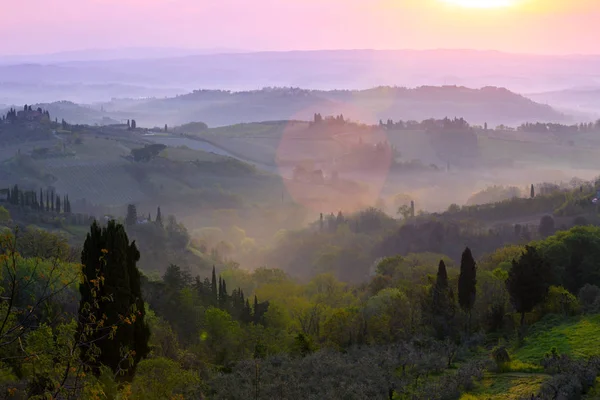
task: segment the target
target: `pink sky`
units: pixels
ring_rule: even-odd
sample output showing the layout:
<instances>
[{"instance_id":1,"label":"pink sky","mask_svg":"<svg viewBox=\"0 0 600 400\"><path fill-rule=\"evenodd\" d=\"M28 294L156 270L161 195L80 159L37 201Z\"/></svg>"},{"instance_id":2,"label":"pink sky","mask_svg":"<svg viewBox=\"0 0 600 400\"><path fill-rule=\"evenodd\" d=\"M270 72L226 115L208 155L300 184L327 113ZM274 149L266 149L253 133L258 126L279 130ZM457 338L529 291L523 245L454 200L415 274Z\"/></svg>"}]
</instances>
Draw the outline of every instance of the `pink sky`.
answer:
<instances>
[{"instance_id":1,"label":"pink sky","mask_svg":"<svg viewBox=\"0 0 600 400\"><path fill-rule=\"evenodd\" d=\"M600 0L519 0L522 4L510 8L489 10L468 10L443 4L440 0L51 0L29 0L25 3L7 2L0 10L0 54L31 54L83 49L148 46L157 47L216 48L226 47L253 50L290 50L350 48L401 49L464 48L536 53L600 53Z\"/></svg>"}]
</instances>

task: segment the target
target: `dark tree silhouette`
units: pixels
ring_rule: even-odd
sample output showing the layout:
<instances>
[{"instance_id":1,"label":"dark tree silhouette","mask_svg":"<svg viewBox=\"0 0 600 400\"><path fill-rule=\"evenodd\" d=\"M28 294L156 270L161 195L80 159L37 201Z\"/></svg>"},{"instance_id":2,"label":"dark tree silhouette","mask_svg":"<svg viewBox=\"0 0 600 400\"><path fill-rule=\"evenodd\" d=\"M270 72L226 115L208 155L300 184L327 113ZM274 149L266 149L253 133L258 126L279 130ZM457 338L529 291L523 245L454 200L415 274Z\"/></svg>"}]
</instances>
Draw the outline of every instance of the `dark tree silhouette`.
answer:
<instances>
[{"instance_id":1,"label":"dark tree silhouette","mask_svg":"<svg viewBox=\"0 0 600 400\"><path fill-rule=\"evenodd\" d=\"M467 331L470 329L471 312L475 303L476 295L476 285L477 281L476 276L476 264L470 249L467 247L462 254L461 261L461 265L458 288L459 303L461 307L468 315Z\"/></svg>"},{"instance_id":2,"label":"dark tree silhouette","mask_svg":"<svg viewBox=\"0 0 600 400\"><path fill-rule=\"evenodd\" d=\"M538 230L541 236L546 237L551 235L554 234L555 230L555 222L553 217L549 215L548 215L541 217L539 228Z\"/></svg>"},{"instance_id":3,"label":"dark tree silhouette","mask_svg":"<svg viewBox=\"0 0 600 400\"><path fill-rule=\"evenodd\" d=\"M126 219L125 221L127 226L132 226L136 224L137 224L137 211L135 205L129 203L127 211Z\"/></svg>"},{"instance_id":4,"label":"dark tree silhouette","mask_svg":"<svg viewBox=\"0 0 600 400\"><path fill-rule=\"evenodd\" d=\"M532 311L534 307L542 301L547 294L549 286L547 278L550 269L548 263L538 252L534 247L526 246L525 250L518 261L513 260L506 284L507 291L509 292L511 302L517 312L521 313L521 326L524 326L525 314Z\"/></svg>"},{"instance_id":5,"label":"dark tree silhouette","mask_svg":"<svg viewBox=\"0 0 600 400\"><path fill-rule=\"evenodd\" d=\"M134 242L130 243L123 226L112 220L103 229L94 221L86 238L81 256L83 267L84 281L80 286L80 310L89 310L92 303L96 321L105 320L107 326L119 325L112 338L99 337L96 342L93 337L99 333L92 331L90 341L100 351L95 353L94 348L83 348L81 354L82 361L93 366L92 371L99 375L101 365L109 366L120 379L129 380L133 378L136 366L149 352L148 344L150 332L144 320L145 311L140 284L140 274L136 264L141 256ZM96 292L97 296L93 296L94 288L100 288ZM80 323L79 330L86 329ZM99 281L103 283L97 287Z\"/></svg>"}]
</instances>

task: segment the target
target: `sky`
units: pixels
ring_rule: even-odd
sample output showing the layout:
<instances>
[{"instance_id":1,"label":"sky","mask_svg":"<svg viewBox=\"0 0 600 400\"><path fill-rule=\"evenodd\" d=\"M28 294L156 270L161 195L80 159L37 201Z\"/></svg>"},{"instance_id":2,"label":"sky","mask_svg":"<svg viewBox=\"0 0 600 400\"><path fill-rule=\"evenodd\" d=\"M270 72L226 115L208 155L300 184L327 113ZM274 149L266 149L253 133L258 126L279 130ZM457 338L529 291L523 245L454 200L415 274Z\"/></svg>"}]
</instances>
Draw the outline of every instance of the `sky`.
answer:
<instances>
[{"instance_id":1,"label":"sky","mask_svg":"<svg viewBox=\"0 0 600 400\"><path fill-rule=\"evenodd\" d=\"M390 49L435 49L442 48L488 50L540 54L600 54L600 0L28 0L26 4L12 1L4 4L0 12L0 55L36 54L99 48L154 47L168 47L201 49L222 48L253 50ZM461 1L471 5L504 5L499 7L471 8L455 4Z\"/></svg>"}]
</instances>

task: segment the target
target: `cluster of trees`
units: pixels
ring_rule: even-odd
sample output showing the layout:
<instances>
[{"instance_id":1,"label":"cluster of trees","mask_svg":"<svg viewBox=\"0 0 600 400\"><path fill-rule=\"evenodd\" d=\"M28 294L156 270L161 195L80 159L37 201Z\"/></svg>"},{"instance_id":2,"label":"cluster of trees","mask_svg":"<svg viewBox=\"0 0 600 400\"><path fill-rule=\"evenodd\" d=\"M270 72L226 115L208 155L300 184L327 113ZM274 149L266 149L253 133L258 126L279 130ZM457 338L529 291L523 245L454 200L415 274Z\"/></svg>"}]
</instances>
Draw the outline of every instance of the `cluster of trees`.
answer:
<instances>
[{"instance_id":1,"label":"cluster of trees","mask_svg":"<svg viewBox=\"0 0 600 400\"><path fill-rule=\"evenodd\" d=\"M314 275L303 284L278 269L261 268L249 272L233 265L209 272L207 278L193 277L187 268L171 263L159 279L146 276L137 269L141 254L122 226L111 220L106 226L92 224L81 253L82 266L70 263L65 246L44 246L59 253L42 254L40 245L19 254L21 235L7 234L0 249L3 296L0 321L7 315L8 326L0 326L0 368L5 378L0 389L18 396L48 395L58 398L86 398L94 394L132 399L202 398L275 397L283 399L302 398L313 392L315 398L457 399L493 366L478 357L483 342L500 337L511 339L518 325L525 326L550 313L565 314L600 311L600 274L596 263L600 228L578 227L529 245L500 248L477 262L470 248L461 247L458 268L450 258L436 253L382 258L374 264L372 273L355 286L340 282L330 273ZM338 213L335 236L344 232L347 250L340 254L340 267L366 252L359 244L388 225L373 211L347 217ZM542 399L551 388L567 389L560 379L580 377L580 364L556 354L539 362L554 376L539 392ZM348 242L347 232L357 219L364 230L357 240ZM334 235L324 227L321 233L310 232L316 241L329 243L323 235ZM335 257L322 253L319 262L331 266ZM597 370L586 367L586 376L596 376ZM303 253L304 263L311 256Z\"/></svg>"},{"instance_id":2,"label":"cluster of trees","mask_svg":"<svg viewBox=\"0 0 600 400\"><path fill-rule=\"evenodd\" d=\"M23 110L19 111L11 107L5 116L2 117L2 119L13 123L20 121L35 120L43 118L50 120L50 114L48 110L44 110L40 107L33 109L31 105L24 105Z\"/></svg>"},{"instance_id":3,"label":"cluster of trees","mask_svg":"<svg viewBox=\"0 0 600 400\"><path fill-rule=\"evenodd\" d=\"M379 120L379 126L386 129L405 130L426 130L430 131L449 130L467 130L471 128L470 124L463 118L456 118L451 119L447 117L443 119L428 119L420 122L416 121L405 121L401 120L395 121L388 119L384 124L383 120Z\"/></svg>"},{"instance_id":4,"label":"cluster of trees","mask_svg":"<svg viewBox=\"0 0 600 400\"><path fill-rule=\"evenodd\" d=\"M61 202L61 196L55 194L54 190L47 190L44 192L41 188L38 197L38 192L34 190L20 190L17 184L12 187L4 190L6 194L8 203L16 206L29 207L35 210L56 213L71 213L72 211L68 195L64 195Z\"/></svg>"},{"instance_id":5,"label":"cluster of trees","mask_svg":"<svg viewBox=\"0 0 600 400\"><path fill-rule=\"evenodd\" d=\"M585 133L600 130L600 120L595 122L567 125L556 123L543 123L539 122L533 123L524 123L517 128L518 131L541 133L549 132L554 133Z\"/></svg>"},{"instance_id":6,"label":"cluster of trees","mask_svg":"<svg viewBox=\"0 0 600 400\"><path fill-rule=\"evenodd\" d=\"M147 162L156 157L160 152L164 150L168 146L161 144L153 144L147 145L145 147L137 149L132 149L131 154L134 160L134 161L138 162L142 161Z\"/></svg>"},{"instance_id":7,"label":"cluster of trees","mask_svg":"<svg viewBox=\"0 0 600 400\"><path fill-rule=\"evenodd\" d=\"M320 124L324 123L331 124L338 124L343 125L347 122L344 118L343 114L342 114L335 116L328 116L324 117L319 113L315 113L313 119L313 124Z\"/></svg>"},{"instance_id":8,"label":"cluster of trees","mask_svg":"<svg viewBox=\"0 0 600 400\"><path fill-rule=\"evenodd\" d=\"M130 382L134 375L137 364L148 355L150 331L145 320L145 307L141 297L140 274L136 265L140 255L134 243L130 243L122 226L112 221L105 227L92 224L81 253L82 265L73 263L66 244L32 247L28 255L21 252L27 238L12 232L4 232L0 238L0 257L3 297L0 315L3 321L0 325L0 351L3 397L28 398L92 398L105 391L100 382L108 380L116 387L119 382ZM79 297L79 307L74 307L75 297Z\"/></svg>"}]
</instances>

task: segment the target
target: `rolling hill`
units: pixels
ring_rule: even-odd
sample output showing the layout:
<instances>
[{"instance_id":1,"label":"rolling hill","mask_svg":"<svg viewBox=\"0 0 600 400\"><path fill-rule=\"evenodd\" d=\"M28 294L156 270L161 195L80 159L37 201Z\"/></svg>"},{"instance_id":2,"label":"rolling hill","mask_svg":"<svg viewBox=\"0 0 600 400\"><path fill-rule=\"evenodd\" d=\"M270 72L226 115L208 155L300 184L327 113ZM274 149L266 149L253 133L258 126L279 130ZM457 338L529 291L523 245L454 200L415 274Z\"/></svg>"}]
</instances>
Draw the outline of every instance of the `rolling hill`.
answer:
<instances>
[{"instance_id":1,"label":"rolling hill","mask_svg":"<svg viewBox=\"0 0 600 400\"><path fill-rule=\"evenodd\" d=\"M172 125L195 121L204 121L210 126L222 126L245 122L257 122L271 120L311 120L314 114L331 115L343 114L345 118L366 123L376 123L380 120L419 120L459 116L474 124L515 125L527 121L563 121L569 118L549 106L540 104L503 88L487 87L476 89L454 86L425 86L413 89L392 87L380 87L367 90L353 91L336 90L332 91L309 90L286 88L267 88L262 90L238 92L199 90L185 95L163 99L131 101L127 104L120 102L103 104L104 109L130 115L139 122L148 126L168 124Z\"/></svg>"}]
</instances>

